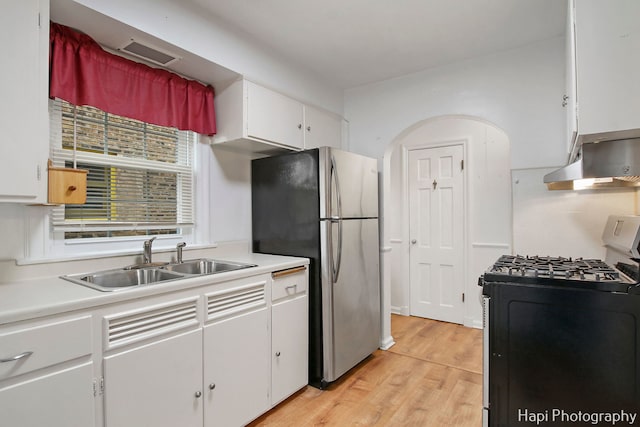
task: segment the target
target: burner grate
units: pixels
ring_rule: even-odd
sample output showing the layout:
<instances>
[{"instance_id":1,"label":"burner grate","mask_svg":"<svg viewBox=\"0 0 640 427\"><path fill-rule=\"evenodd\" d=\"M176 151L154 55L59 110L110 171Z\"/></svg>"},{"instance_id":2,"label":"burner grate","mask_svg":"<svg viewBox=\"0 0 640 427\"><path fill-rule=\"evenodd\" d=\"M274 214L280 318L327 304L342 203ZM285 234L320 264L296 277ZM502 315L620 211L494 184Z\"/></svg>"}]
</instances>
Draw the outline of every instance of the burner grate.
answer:
<instances>
[{"instance_id":1,"label":"burner grate","mask_svg":"<svg viewBox=\"0 0 640 427\"><path fill-rule=\"evenodd\" d=\"M561 280L570 280L600 282L621 282L621 276L619 271L611 267L603 261L595 259L537 256L504 255L488 270L493 273L514 277L541 278Z\"/></svg>"}]
</instances>

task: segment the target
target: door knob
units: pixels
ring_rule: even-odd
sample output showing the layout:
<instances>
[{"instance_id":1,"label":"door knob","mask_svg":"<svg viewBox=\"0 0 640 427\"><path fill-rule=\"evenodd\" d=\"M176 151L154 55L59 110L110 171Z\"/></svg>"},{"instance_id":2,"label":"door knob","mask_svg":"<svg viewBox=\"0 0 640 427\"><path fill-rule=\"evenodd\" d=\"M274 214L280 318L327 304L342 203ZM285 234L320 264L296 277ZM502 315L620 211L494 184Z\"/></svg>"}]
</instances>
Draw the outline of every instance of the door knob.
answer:
<instances>
[{"instance_id":1,"label":"door knob","mask_svg":"<svg viewBox=\"0 0 640 427\"><path fill-rule=\"evenodd\" d=\"M416 239L412 239L411 242L411 244L416 244L417 242L417 240Z\"/></svg>"}]
</instances>

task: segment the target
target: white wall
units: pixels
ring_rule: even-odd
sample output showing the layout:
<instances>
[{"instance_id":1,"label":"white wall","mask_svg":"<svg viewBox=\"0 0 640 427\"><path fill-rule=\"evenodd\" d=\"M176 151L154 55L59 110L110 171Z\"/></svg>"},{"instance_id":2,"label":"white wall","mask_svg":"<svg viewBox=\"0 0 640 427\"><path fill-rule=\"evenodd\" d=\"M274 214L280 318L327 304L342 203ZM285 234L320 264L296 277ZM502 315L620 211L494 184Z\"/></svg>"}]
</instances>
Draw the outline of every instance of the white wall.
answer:
<instances>
[{"instance_id":1,"label":"white wall","mask_svg":"<svg viewBox=\"0 0 640 427\"><path fill-rule=\"evenodd\" d=\"M350 123L350 149L381 159L388 144L405 129L422 120L443 115L456 114L478 117L493 123L507 133L511 142L511 160L513 168L563 165L566 160L564 137L564 111L561 105L564 88L564 38L556 38L517 49L465 61L378 83L347 90L345 94L345 117Z\"/></svg>"},{"instance_id":2,"label":"white wall","mask_svg":"<svg viewBox=\"0 0 640 427\"><path fill-rule=\"evenodd\" d=\"M214 63L241 74L254 81L281 91L300 100L309 102L342 115L342 91L325 83L311 70L294 66L266 46L262 46L259 41L250 38L191 2L183 2L172 0L73 0L76 2L190 52Z\"/></svg>"},{"instance_id":3,"label":"white wall","mask_svg":"<svg viewBox=\"0 0 640 427\"><path fill-rule=\"evenodd\" d=\"M351 150L382 159L386 147L404 130L425 119L450 114L463 114L487 120L505 131L511 144L511 166L519 183L513 190L517 203L513 209L514 232L514 250L532 253L575 253L598 254L602 253L600 235L608 214L634 214L638 212L634 190L571 192L550 192L541 184L543 173L524 173L529 169L547 168L547 172L567 162L565 134L565 112L561 105L565 79L564 38L555 38L521 48L428 70L407 76L352 89L345 91L345 117L350 123L350 138L349 146ZM544 206L545 215L531 215L531 206ZM570 227L571 219L578 221Z\"/></svg>"},{"instance_id":4,"label":"white wall","mask_svg":"<svg viewBox=\"0 0 640 427\"><path fill-rule=\"evenodd\" d=\"M468 326L482 327L481 291L477 284L477 279L491 262L511 250L511 204L509 140L504 132L487 122L464 116L452 115L425 120L408 129L395 139L387 151L384 162L385 186L384 193L390 195L384 205L384 232L382 236L382 245L391 249L383 258L383 271L390 271L383 284L384 295L390 296L389 307L393 312L410 315L410 259L413 246L409 241L415 237L415 231L409 228L410 207L409 178L406 170L408 150L441 145L447 143L463 144L465 165L463 192L464 202L462 207L464 222L462 247L458 248L462 256L458 265L462 270L463 283L461 287L466 296L462 322Z\"/></svg>"},{"instance_id":5,"label":"white wall","mask_svg":"<svg viewBox=\"0 0 640 427\"><path fill-rule=\"evenodd\" d=\"M553 256L578 257L604 259L605 253L601 237L609 214L636 215L636 189L589 190L573 191L548 191L543 182L543 176L554 168L537 168L512 171L514 253Z\"/></svg>"},{"instance_id":6,"label":"white wall","mask_svg":"<svg viewBox=\"0 0 640 427\"><path fill-rule=\"evenodd\" d=\"M521 48L427 70L403 77L351 89L345 92L345 117L350 123L349 149L381 160L388 145L410 127L426 119L448 115L464 115L487 120L506 132L511 147L510 162L512 173L512 196L515 204L512 209L513 251L530 254L603 257L600 237L608 213L635 214L637 206L635 191L583 192L549 192L542 183L543 172L566 164L565 112L561 105L565 82L564 38L555 38ZM392 304L407 301L406 288L401 284L391 284L402 287L390 289ZM500 236L483 236L482 241L501 242ZM388 275L395 277L402 266L392 265ZM394 259L393 255L386 254L387 259ZM487 267L494 261L486 259ZM397 203L403 202L394 196Z\"/></svg>"},{"instance_id":7,"label":"white wall","mask_svg":"<svg viewBox=\"0 0 640 427\"><path fill-rule=\"evenodd\" d=\"M236 31L215 17L189 4L168 0L137 0L133 2L126 0L50 0L71 8L85 6L107 16L231 70L246 77L299 99L341 114L343 106L343 95L342 91L325 83L310 70L300 69L245 35ZM198 244L251 238L250 207L250 156L208 149L207 170L200 173L198 183L205 186L198 191L209 196L204 202L207 212L198 217L211 221L205 228L204 239L199 239ZM42 227L34 227L24 218L30 216L32 225L39 215L45 221L46 208L29 208L17 205L0 205L0 230L4 243L0 248L0 259L19 259L24 257L29 245L43 245Z\"/></svg>"}]
</instances>

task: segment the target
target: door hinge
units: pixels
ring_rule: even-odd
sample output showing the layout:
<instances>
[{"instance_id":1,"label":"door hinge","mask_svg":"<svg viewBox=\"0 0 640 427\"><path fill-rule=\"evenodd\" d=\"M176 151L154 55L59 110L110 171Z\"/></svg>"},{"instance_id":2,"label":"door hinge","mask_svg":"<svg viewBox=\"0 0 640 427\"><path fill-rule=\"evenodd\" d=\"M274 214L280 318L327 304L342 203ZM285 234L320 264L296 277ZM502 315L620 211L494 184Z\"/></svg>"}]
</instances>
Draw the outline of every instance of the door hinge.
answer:
<instances>
[{"instance_id":1,"label":"door hinge","mask_svg":"<svg viewBox=\"0 0 640 427\"><path fill-rule=\"evenodd\" d=\"M102 377L98 380L94 379L92 384L93 388L93 396L95 397L99 395L103 395L104 393L104 378Z\"/></svg>"},{"instance_id":2,"label":"door hinge","mask_svg":"<svg viewBox=\"0 0 640 427\"><path fill-rule=\"evenodd\" d=\"M461 160L461 171L464 170L464 160Z\"/></svg>"},{"instance_id":3,"label":"door hinge","mask_svg":"<svg viewBox=\"0 0 640 427\"><path fill-rule=\"evenodd\" d=\"M462 302L465 302L465 293L462 293Z\"/></svg>"}]
</instances>

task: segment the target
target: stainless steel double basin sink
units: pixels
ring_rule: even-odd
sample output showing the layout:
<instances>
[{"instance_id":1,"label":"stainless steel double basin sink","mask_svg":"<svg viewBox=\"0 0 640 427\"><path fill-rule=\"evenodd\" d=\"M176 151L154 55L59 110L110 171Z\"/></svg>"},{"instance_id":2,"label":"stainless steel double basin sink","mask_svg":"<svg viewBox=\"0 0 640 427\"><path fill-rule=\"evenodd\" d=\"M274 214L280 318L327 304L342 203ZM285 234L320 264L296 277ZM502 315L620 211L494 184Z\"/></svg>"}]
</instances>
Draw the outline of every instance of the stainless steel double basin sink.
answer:
<instances>
[{"instance_id":1,"label":"stainless steel double basin sink","mask_svg":"<svg viewBox=\"0 0 640 427\"><path fill-rule=\"evenodd\" d=\"M185 278L237 270L256 266L252 264L241 263L202 258L202 259L187 260L180 263L168 263L140 264L118 269L105 270L91 273L61 276L63 279L101 291L113 291L154 284Z\"/></svg>"}]
</instances>

